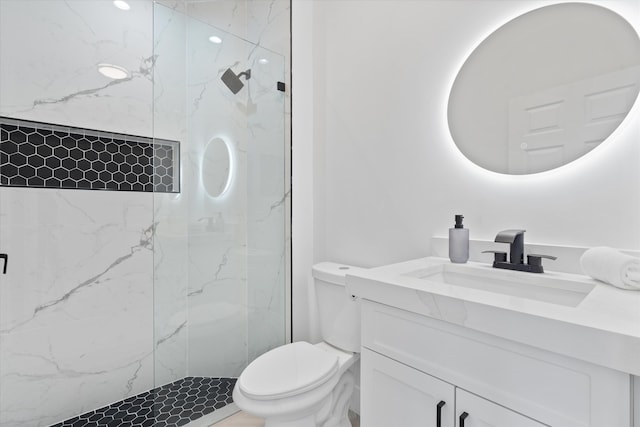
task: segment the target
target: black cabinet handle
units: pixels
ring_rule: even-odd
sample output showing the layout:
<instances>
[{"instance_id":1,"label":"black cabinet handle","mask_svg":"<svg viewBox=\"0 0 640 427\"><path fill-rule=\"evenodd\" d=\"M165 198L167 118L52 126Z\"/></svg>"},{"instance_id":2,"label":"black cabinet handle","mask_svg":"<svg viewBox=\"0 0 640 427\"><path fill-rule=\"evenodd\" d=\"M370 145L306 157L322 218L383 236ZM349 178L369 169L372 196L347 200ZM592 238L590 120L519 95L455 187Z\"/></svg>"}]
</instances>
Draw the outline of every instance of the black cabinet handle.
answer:
<instances>
[{"instance_id":1,"label":"black cabinet handle","mask_svg":"<svg viewBox=\"0 0 640 427\"><path fill-rule=\"evenodd\" d=\"M459 417L459 427L464 427L465 419L470 415L466 412L463 412Z\"/></svg>"},{"instance_id":2,"label":"black cabinet handle","mask_svg":"<svg viewBox=\"0 0 640 427\"><path fill-rule=\"evenodd\" d=\"M3 272L3 274L6 274L7 272L8 258L8 254L0 254L0 259L4 259Z\"/></svg>"},{"instance_id":3,"label":"black cabinet handle","mask_svg":"<svg viewBox=\"0 0 640 427\"><path fill-rule=\"evenodd\" d=\"M442 407L447 403L444 401L440 401L437 405L437 420L436 427L441 427L441 417Z\"/></svg>"}]
</instances>

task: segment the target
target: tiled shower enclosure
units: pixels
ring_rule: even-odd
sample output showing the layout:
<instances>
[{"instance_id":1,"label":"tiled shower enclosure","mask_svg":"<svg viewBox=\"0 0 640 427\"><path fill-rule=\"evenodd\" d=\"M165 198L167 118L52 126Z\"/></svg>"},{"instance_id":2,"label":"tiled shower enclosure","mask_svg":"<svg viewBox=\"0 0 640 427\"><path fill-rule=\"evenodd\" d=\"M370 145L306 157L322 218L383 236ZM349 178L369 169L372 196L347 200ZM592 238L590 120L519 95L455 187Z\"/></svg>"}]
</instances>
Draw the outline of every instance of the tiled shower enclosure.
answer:
<instances>
[{"instance_id":1,"label":"tiled shower enclosure","mask_svg":"<svg viewBox=\"0 0 640 427\"><path fill-rule=\"evenodd\" d=\"M71 425L165 426L185 425L228 404L235 377L256 357L287 339L288 240L287 236L288 166L287 93L278 90L278 82L288 82L289 0L170 1L130 0L128 10L117 8L112 0L0 0L0 253L7 254L7 274L0 274L0 427ZM235 95L219 78L229 68L236 74L251 69L251 77ZM97 71L107 63L126 70L123 79L110 79Z\"/></svg>"}]
</instances>

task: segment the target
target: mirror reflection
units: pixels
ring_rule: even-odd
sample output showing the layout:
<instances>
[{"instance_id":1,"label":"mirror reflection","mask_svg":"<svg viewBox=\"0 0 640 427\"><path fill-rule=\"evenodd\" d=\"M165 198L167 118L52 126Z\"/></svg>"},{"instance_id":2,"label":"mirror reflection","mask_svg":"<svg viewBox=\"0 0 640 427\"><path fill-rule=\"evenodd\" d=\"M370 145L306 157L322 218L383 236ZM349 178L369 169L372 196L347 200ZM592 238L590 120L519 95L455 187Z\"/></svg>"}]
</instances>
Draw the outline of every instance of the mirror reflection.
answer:
<instances>
[{"instance_id":1,"label":"mirror reflection","mask_svg":"<svg viewBox=\"0 0 640 427\"><path fill-rule=\"evenodd\" d=\"M454 82L449 99L448 116L450 132L457 146L467 158L485 169L506 174L530 174L557 168L586 154L607 138L623 121L636 99L640 85L640 39L632 26L618 14L603 7L582 3L565 3L540 8L519 16L501 27L484 40L472 53L463 65Z\"/></svg>"},{"instance_id":2,"label":"mirror reflection","mask_svg":"<svg viewBox=\"0 0 640 427\"><path fill-rule=\"evenodd\" d=\"M202 160L202 182L207 194L211 197L219 197L227 190L231 177L231 158L228 144L222 138L215 138L210 141L205 150Z\"/></svg>"}]
</instances>

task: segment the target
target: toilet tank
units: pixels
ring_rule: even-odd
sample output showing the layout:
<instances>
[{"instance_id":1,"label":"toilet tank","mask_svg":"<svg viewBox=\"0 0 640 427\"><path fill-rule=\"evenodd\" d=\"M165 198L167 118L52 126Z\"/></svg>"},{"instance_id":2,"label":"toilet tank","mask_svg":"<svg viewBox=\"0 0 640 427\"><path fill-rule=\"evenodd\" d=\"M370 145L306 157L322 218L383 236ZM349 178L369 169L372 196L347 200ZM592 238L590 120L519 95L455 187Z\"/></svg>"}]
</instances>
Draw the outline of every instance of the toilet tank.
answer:
<instances>
[{"instance_id":1,"label":"toilet tank","mask_svg":"<svg viewBox=\"0 0 640 427\"><path fill-rule=\"evenodd\" d=\"M360 352L361 337L360 300L349 293L346 286L346 274L360 268L341 264L323 262L313 266L312 270L322 338L326 342L342 350L353 352Z\"/></svg>"}]
</instances>

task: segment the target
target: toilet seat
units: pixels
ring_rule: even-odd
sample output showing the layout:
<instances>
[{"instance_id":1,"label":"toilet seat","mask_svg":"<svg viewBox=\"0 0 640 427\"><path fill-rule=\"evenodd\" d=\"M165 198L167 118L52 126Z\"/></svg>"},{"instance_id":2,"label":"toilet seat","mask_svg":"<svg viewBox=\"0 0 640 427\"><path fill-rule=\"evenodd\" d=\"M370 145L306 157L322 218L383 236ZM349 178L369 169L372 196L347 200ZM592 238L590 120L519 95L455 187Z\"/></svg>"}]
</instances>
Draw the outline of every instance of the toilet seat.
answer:
<instances>
[{"instance_id":1,"label":"toilet seat","mask_svg":"<svg viewBox=\"0 0 640 427\"><path fill-rule=\"evenodd\" d=\"M237 386L245 396L256 400L275 400L297 395L318 387L331 379L339 371L339 357L307 342L302 341L285 345L274 349L260 356L251 363L239 377Z\"/></svg>"}]
</instances>

